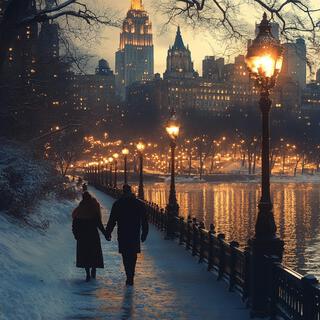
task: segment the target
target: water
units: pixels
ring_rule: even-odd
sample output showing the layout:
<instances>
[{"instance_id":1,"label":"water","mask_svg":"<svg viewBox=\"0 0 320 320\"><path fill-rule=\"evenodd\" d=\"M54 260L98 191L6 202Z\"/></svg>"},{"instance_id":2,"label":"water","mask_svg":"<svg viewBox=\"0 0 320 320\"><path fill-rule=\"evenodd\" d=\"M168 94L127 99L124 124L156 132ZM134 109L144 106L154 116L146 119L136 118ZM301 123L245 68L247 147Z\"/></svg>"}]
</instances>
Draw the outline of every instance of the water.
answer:
<instances>
[{"instance_id":1,"label":"water","mask_svg":"<svg viewBox=\"0 0 320 320\"><path fill-rule=\"evenodd\" d=\"M320 276L320 184L312 183L272 183L271 192L274 205L274 212L278 235L285 241L284 264L303 274L310 273ZM244 248L248 239L254 235L254 230L260 193L259 183L190 183L188 184L177 184L177 197L180 207L180 215L186 218L189 215L205 222L206 228L213 222L217 233L225 233L227 241L237 240ZM145 194L146 200L155 202L164 208L168 198L169 184L163 183L145 184Z\"/></svg>"}]
</instances>

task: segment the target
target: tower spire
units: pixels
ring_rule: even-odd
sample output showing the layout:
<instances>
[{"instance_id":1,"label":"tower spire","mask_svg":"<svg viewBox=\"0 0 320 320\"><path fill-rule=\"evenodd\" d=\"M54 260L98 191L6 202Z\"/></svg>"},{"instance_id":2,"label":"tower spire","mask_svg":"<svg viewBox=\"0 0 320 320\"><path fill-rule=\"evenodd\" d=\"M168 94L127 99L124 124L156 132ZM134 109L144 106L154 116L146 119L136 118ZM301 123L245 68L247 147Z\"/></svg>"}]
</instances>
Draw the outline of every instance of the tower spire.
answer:
<instances>
[{"instance_id":1,"label":"tower spire","mask_svg":"<svg viewBox=\"0 0 320 320\"><path fill-rule=\"evenodd\" d=\"M143 10L142 0L131 0L131 10Z\"/></svg>"},{"instance_id":2,"label":"tower spire","mask_svg":"<svg viewBox=\"0 0 320 320\"><path fill-rule=\"evenodd\" d=\"M175 40L173 47L174 49L179 50L186 50L182 37L180 29L180 26L178 26Z\"/></svg>"}]
</instances>

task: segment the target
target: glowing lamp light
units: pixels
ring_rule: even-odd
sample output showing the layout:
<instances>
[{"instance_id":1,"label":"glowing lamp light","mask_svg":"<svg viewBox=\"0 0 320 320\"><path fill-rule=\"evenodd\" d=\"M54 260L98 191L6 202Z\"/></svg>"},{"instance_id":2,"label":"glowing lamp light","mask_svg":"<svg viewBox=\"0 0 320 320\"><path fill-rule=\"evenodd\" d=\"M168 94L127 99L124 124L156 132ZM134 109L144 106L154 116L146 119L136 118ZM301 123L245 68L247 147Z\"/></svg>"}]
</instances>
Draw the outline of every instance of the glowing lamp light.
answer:
<instances>
[{"instance_id":1,"label":"glowing lamp light","mask_svg":"<svg viewBox=\"0 0 320 320\"><path fill-rule=\"evenodd\" d=\"M282 53L283 53L283 49L280 43L280 41L274 38L271 32L271 26L267 18L266 12L264 13L263 18L259 26L259 32L257 36L253 41L251 46L248 48L248 52L246 58L246 63L249 70L252 78L256 79L263 78L271 78L275 79L281 71L283 58Z\"/></svg>"},{"instance_id":2,"label":"glowing lamp light","mask_svg":"<svg viewBox=\"0 0 320 320\"><path fill-rule=\"evenodd\" d=\"M137 147L138 151L142 152L145 148L145 145L141 142L140 141L137 145Z\"/></svg>"},{"instance_id":3,"label":"glowing lamp light","mask_svg":"<svg viewBox=\"0 0 320 320\"><path fill-rule=\"evenodd\" d=\"M177 118L175 114L173 114L167 124L166 129L167 132L170 137L171 138L175 140L179 135L180 130L180 126L177 120Z\"/></svg>"},{"instance_id":4,"label":"glowing lamp light","mask_svg":"<svg viewBox=\"0 0 320 320\"><path fill-rule=\"evenodd\" d=\"M108 158L109 163L112 163L113 162L113 158L111 157Z\"/></svg>"},{"instance_id":5,"label":"glowing lamp light","mask_svg":"<svg viewBox=\"0 0 320 320\"><path fill-rule=\"evenodd\" d=\"M114 153L113 156L114 159L118 159L119 157L118 153Z\"/></svg>"},{"instance_id":6,"label":"glowing lamp light","mask_svg":"<svg viewBox=\"0 0 320 320\"><path fill-rule=\"evenodd\" d=\"M249 69L251 73L270 78L280 72L282 65L282 57L276 58L267 53L265 55L261 56L253 56L249 58L246 59L247 64Z\"/></svg>"},{"instance_id":7,"label":"glowing lamp light","mask_svg":"<svg viewBox=\"0 0 320 320\"><path fill-rule=\"evenodd\" d=\"M124 155L128 155L129 153L129 149L125 148L122 150L122 154Z\"/></svg>"}]
</instances>

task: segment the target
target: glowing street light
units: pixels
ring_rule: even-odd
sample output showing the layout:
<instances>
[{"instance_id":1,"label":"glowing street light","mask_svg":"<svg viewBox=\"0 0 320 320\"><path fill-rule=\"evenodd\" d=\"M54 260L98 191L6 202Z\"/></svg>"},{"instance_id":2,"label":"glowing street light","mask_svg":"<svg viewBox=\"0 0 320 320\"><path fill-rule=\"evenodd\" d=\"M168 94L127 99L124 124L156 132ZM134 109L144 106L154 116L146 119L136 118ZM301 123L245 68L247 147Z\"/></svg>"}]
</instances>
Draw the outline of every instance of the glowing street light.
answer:
<instances>
[{"instance_id":1,"label":"glowing street light","mask_svg":"<svg viewBox=\"0 0 320 320\"><path fill-rule=\"evenodd\" d=\"M145 144L144 144L141 142L139 142L136 146L138 151L139 157L139 163L140 161L139 170L139 182L138 193L138 197L143 200L144 200L144 194L143 177L143 152L145 149Z\"/></svg>"},{"instance_id":2,"label":"glowing street light","mask_svg":"<svg viewBox=\"0 0 320 320\"><path fill-rule=\"evenodd\" d=\"M124 184L127 184L128 183L127 174L127 157L129 153L129 149L127 148L123 148L122 151L122 153L124 157Z\"/></svg>"},{"instance_id":3,"label":"glowing street light","mask_svg":"<svg viewBox=\"0 0 320 320\"><path fill-rule=\"evenodd\" d=\"M113 183L114 188L117 188L117 175L118 165L117 167L119 155L118 153L114 153L113 155L114 161L114 185Z\"/></svg>"},{"instance_id":4,"label":"glowing street light","mask_svg":"<svg viewBox=\"0 0 320 320\"><path fill-rule=\"evenodd\" d=\"M179 207L176 196L175 181L175 157L176 141L179 135L180 129L180 125L178 122L174 109L173 108L171 116L166 126L166 131L170 139L171 157L171 174L170 187L169 200L166 208L169 218L169 222L167 230L167 237L173 237L174 233L174 220L179 214Z\"/></svg>"},{"instance_id":5,"label":"glowing street light","mask_svg":"<svg viewBox=\"0 0 320 320\"><path fill-rule=\"evenodd\" d=\"M109 187L112 188L112 171L113 159L114 161L113 157L109 157L108 159L109 165Z\"/></svg>"},{"instance_id":6,"label":"glowing street light","mask_svg":"<svg viewBox=\"0 0 320 320\"><path fill-rule=\"evenodd\" d=\"M275 85L277 77L281 70L283 49L279 41L272 36L270 24L265 13L259 27L259 32L256 38L248 49L246 61L251 77L255 82L260 91L260 107L262 115L262 192L255 229L255 237L250 240L250 245L252 257L252 272L251 272L253 288L252 301L253 316L265 316L268 312L267 289L262 292L261 288L267 288L267 279L263 273L265 260L265 255L272 256L277 256L281 260L283 252L283 242L276 235L276 227L274 219L273 210L270 194L270 176L269 143L270 139L269 126L269 115L272 103L270 99L270 91Z\"/></svg>"}]
</instances>

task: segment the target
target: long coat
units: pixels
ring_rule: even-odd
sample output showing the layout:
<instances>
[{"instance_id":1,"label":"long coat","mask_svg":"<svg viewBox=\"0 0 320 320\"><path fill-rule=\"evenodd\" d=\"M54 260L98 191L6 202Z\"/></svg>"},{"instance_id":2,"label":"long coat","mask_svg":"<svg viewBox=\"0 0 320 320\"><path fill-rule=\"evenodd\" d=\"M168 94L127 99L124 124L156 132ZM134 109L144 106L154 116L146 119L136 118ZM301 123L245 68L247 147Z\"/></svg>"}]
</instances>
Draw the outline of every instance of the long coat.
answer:
<instances>
[{"instance_id":1,"label":"long coat","mask_svg":"<svg viewBox=\"0 0 320 320\"><path fill-rule=\"evenodd\" d=\"M148 223L146 210L145 205L132 194L123 196L113 204L110 216L106 229L106 234L110 236L117 223L118 235L119 253L141 253L140 237L146 238L148 233Z\"/></svg>"},{"instance_id":2,"label":"long coat","mask_svg":"<svg viewBox=\"0 0 320 320\"><path fill-rule=\"evenodd\" d=\"M76 266L80 268L104 268L104 264L99 233L98 232L99 228L104 235L105 231L101 219L100 205L93 197L90 201L81 201L78 207L74 211L72 215L73 217L73 221L72 228L74 236L77 241Z\"/></svg>"}]
</instances>

